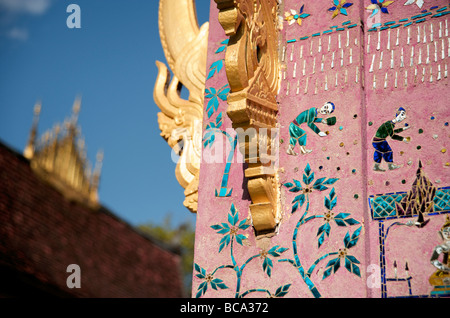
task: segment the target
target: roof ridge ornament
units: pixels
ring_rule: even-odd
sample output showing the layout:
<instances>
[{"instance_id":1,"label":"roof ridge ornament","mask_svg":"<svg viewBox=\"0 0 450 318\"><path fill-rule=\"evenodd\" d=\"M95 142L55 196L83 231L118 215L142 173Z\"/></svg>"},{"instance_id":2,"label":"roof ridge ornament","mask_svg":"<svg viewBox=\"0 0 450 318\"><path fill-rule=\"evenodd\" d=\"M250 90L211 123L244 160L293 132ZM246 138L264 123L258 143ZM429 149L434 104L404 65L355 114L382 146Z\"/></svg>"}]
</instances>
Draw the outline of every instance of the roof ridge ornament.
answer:
<instances>
[{"instance_id":1,"label":"roof ridge ornament","mask_svg":"<svg viewBox=\"0 0 450 318\"><path fill-rule=\"evenodd\" d=\"M80 134L81 129L77 125L79 113L81 109L81 97L78 96L75 100L73 105L71 118L64 121L63 124L56 123L52 129L45 132L38 140L37 138L38 130L37 128L42 105L41 101L36 102L34 109L34 117L29 139L23 153L24 157L30 160L30 165L33 170L39 177L53 186L58 190L67 198L72 201L83 203L95 208L99 207L98 198L98 189L101 169L103 158L103 151L99 151L97 155L97 161L93 174L90 170L91 165L86 156L84 137Z\"/></svg>"}]
</instances>

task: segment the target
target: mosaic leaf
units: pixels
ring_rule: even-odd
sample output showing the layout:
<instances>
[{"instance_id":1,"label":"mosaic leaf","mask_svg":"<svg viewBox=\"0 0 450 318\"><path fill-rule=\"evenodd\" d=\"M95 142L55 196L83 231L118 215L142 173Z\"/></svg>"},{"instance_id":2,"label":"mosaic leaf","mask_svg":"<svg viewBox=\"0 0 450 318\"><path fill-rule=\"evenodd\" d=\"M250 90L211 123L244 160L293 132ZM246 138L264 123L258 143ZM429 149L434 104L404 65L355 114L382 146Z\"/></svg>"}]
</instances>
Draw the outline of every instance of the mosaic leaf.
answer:
<instances>
[{"instance_id":1,"label":"mosaic leaf","mask_svg":"<svg viewBox=\"0 0 450 318\"><path fill-rule=\"evenodd\" d=\"M294 182L296 186L302 188L302 186L300 182L301 181L299 181L295 179L293 179Z\"/></svg>"},{"instance_id":2,"label":"mosaic leaf","mask_svg":"<svg viewBox=\"0 0 450 318\"><path fill-rule=\"evenodd\" d=\"M358 229L354 231L354 232L351 237L348 231L344 238L344 244L346 248L350 248L356 245L356 244L359 239L359 237L362 227L359 227Z\"/></svg>"},{"instance_id":3,"label":"mosaic leaf","mask_svg":"<svg viewBox=\"0 0 450 318\"><path fill-rule=\"evenodd\" d=\"M297 186L295 187L294 187L288 191L292 192L298 192L302 190L302 188Z\"/></svg>"},{"instance_id":4,"label":"mosaic leaf","mask_svg":"<svg viewBox=\"0 0 450 318\"><path fill-rule=\"evenodd\" d=\"M214 279L210 282L212 288L216 290L217 290L217 286L218 287L221 289L228 289L228 288L223 282L221 279L216 278Z\"/></svg>"},{"instance_id":5,"label":"mosaic leaf","mask_svg":"<svg viewBox=\"0 0 450 318\"><path fill-rule=\"evenodd\" d=\"M354 225L359 224L359 221L356 220L352 218L347 219L343 220L349 225Z\"/></svg>"},{"instance_id":6,"label":"mosaic leaf","mask_svg":"<svg viewBox=\"0 0 450 318\"><path fill-rule=\"evenodd\" d=\"M195 262L194 267L197 272L199 272L199 274L197 274L197 277L201 278L205 278L206 276L206 271L197 264Z\"/></svg>"},{"instance_id":7,"label":"mosaic leaf","mask_svg":"<svg viewBox=\"0 0 450 318\"><path fill-rule=\"evenodd\" d=\"M350 258L348 254L345 258L345 266L348 271L355 274L356 275L360 277L360 270L358 266L350 259ZM356 260L359 264L359 260L358 262L352 255L352 258Z\"/></svg>"},{"instance_id":8,"label":"mosaic leaf","mask_svg":"<svg viewBox=\"0 0 450 318\"><path fill-rule=\"evenodd\" d=\"M292 202L295 205L293 205L291 213L293 213L297 210L299 206L302 207L306 199L305 193L304 195L303 193L297 196L296 196Z\"/></svg>"},{"instance_id":9,"label":"mosaic leaf","mask_svg":"<svg viewBox=\"0 0 450 318\"><path fill-rule=\"evenodd\" d=\"M207 104L206 109L208 117L209 119L218 108L219 106L219 97L222 101L226 101L229 93L230 89L227 84L217 90L213 87L212 87L205 89L205 97L206 99L210 99Z\"/></svg>"},{"instance_id":10,"label":"mosaic leaf","mask_svg":"<svg viewBox=\"0 0 450 318\"><path fill-rule=\"evenodd\" d=\"M298 208L299 204L298 200L297 203L296 201L292 208L291 213L297 212L296 211Z\"/></svg>"},{"instance_id":11,"label":"mosaic leaf","mask_svg":"<svg viewBox=\"0 0 450 318\"><path fill-rule=\"evenodd\" d=\"M277 245L273 247L268 251L268 255L269 254L275 257L279 257L281 254L287 250L288 250L287 248L279 247L279 245Z\"/></svg>"},{"instance_id":12,"label":"mosaic leaf","mask_svg":"<svg viewBox=\"0 0 450 318\"><path fill-rule=\"evenodd\" d=\"M241 220L238 226L239 229L243 230L247 229L250 225L251 224L247 224L247 219L242 219L244 220Z\"/></svg>"},{"instance_id":13,"label":"mosaic leaf","mask_svg":"<svg viewBox=\"0 0 450 318\"><path fill-rule=\"evenodd\" d=\"M266 274L270 277L271 277L272 267L273 269L273 263L271 259L265 256L263 264L263 269Z\"/></svg>"},{"instance_id":14,"label":"mosaic leaf","mask_svg":"<svg viewBox=\"0 0 450 318\"><path fill-rule=\"evenodd\" d=\"M216 233L220 234L225 234L229 232L229 229L224 228Z\"/></svg>"},{"instance_id":15,"label":"mosaic leaf","mask_svg":"<svg viewBox=\"0 0 450 318\"><path fill-rule=\"evenodd\" d=\"M328 277L331 273L334 273L339 269L340 265L340 258L334 258L329 261L326 266L327 268L324 272L322 279L324 279Z\"/></svg>"},{"instance_id":16,"label":"mosaic leaf","mask_svg":"<svg viewBox=\"0 0 450 318\"><path fill-rule=\"evenodd\" d=\"M221 239L219 249L219 254L223 249L224 247L228 246L231 240L231 239L230 235L226 235Z\"/></svg>"},{"instance_id":17,"label":"mosaic leaf","mask_svg":"<svg viewBox=\"0 0 450 318\"><path fill-rule=\"evenodd\" d=\"M196 294L196 298L198 298L202 296L202 295L206 293L207 289L207 285L208 285L206 281L204 282L202 282L199 286L197 290L198 290L198 293Z\"/></svg>"},{"instance_id":18,"label":"mosaic leaf","mask_svg":"<svg viewBox=\"0 0 450 318\"><path fill-rule=\"evenodd\" d=\"M350 215L350 213L342 213L342 212L338 214L335 216L335 219L344 219Z\"/></svg>"},{"instance_id":19,"label":"mosaic leaf","mask_svg":"<svg viewBox=\"0 0 450 318\"><path fill-rule=\"evenodd\" d=\"M210 100L207 104L207 105L206 109L207 113L209 119L218 108L219 104L217 97L215 97L211 99Z\"/></svg>"},{"instance_id":20,"label":"mosaic leaf","mask_svg":"<svg viewBox=\"0 0 450 318\"><path fill-rule=\"evenodd\" d=\"M335 192L333 187L332 190L330 192L329 197L327 196L325 196L324 200L324 204L327 209L331 211L335 206L337 202L337 197L335 196Z\"/></svg>"},{"instance_id":21,"label":"mosaic leaf","mask_svg":"<svg viewBox=\"0 0 450 318\"><path fill-rule=\"evenodd\" d=\"M245 235L241 234L236 234L238 235L235 235L236 242L240 244L241 245L243 245L243 240L247 239Z\"/></svg>"},{"instance_id":22,"label":"mosaic leaf","mask_svg":"<svg viewBox=\"0 0 450 318\"><path fill-rule=\"evenodd\" d=\"M275 297L281 297L285 296L288 292L291 285L292 284L288 284L281 286L277 289L275 293Z\"/></svg>"},{"instance_id":23,"label":"mosaic leaf","mask_svg":"<svg viewBox=\"0 0 450 318\"><path fill-rule=\"evenodd\" d=\"M317 236L321 235L320 236L318 240L318 249L322 245L325 239L325 234L329 237L331 229L331 227L329 223L328 222L319 227L317 234Z\"/></svg>"},{"instance_id":24,"label":"mosaic leaf","mask_svg":"<svg viewBox=\"0 0 450 318\"><path fill-rule=\"evenodd\" d=\"M323 232L318 239L318 248L320 248L320 247L323 243L325 239L325 233Z\"/></svg>"},{"instance_id":25,"label":"mosaic leaf","mask_svg":"<svg viewBox=\"0 0 450 318\"><path fill-rule=\"evenodd\" d=\"M302 13L304 9L304 5L302 5L299 11L300 15Z\"/></svg>"},{"instance_id":26,"label":"mosaic leaf","mask_svg":"<svg viewBox=\"0 0 450 318\"><path fill-rule=\"evenodd\" d=\"M317 234L317 236L321 234L323 232L325 232L329 237L330 230L331 228L328 222L319 227Z\"/></svg>"},{"instance_id":27,"label":"mosaic leaf","mask_svg":"<svg viewBox=\"0 0 450 318\"><path fill-rule=\"evenodd\" d=\"M322 279L324 279L328 277L332 272L333 268L331 267L327 269L324 271L324 273Z\"/></svg>"},{"instance_id":28,"label":"mosaic leaf","mask_svg":"<svg viewBox=\"0 0 450 318\"><path fill-rule=\"evenodd\" d=\"M229 41L229 39L227 39L219 43L222 44L215 52L217 54L222 52L226 50L227 45Z\"/></svg>"},{"instance_id":29,"label":"mosaic leaf","mask_svg":"<svg viewBox=\"0 0 450 318\"><path fill-rule=\"evenodd\" d=\"M306 185L309 185L314 179L314 172L310 173L312 174L303 174L303 180Z\"/></svg>"},{"instance_id":30,"label":"mosaic leaf","mask_svg":"<svg viewBox=\"0 0 450 318\"><path fill-rule=\"evenodd\" d=\"M340 179L337 178L330 178L326 180L323 182L323 184L328 185L334 184L334 183Z\"/></svg>"},{"instance_id":31,"label":"mosaic leaf","mask_svg":"<svg viewBox=\"0 0 450 318\"><path fill-rule=\"evenodd\" d=\"M228 221L232 226L236 225L236 224L238 220L238 215L234 210L234 214L233 212L229 214L228 215Z\"/></svg>"},{"instance_id":32,"label":"mosaic leaf","mask_svg":"<svg viewBox=\"0 0 450 318\"><path fill-rule=\"evenodd\" d=\"M343 242L344 240L344 246L347 247L349 242L350 242L350 235L348 231L345 236Z\"/></svg>"},{"instance_id":33,"label":"mosaic leaf","mask_svg":"<svg viewBox=\"0 0 450 318\"><path fill-rule=\"evenodd\" d=\"M335 222L338 226L344 226L345 228L346 224L344 221L345 220L334 218Z\"/></svg>"},{"instance_id":34,"label":"mosaic leaf","mask_svg":"<svg viewBox=\"0 0 450 318\"><path fill-rule=\"evenodd\" d=\"M310 163L308 163L304 170L305 173L308 177L311 172L311 168L309 164Z\"/></svg>"},{"instance_id":35,"label":"mosaic leaf","mask_svg":"<svg viewBox=\"0 0 450 318\"><path fill-rule=\"evenodd\" d=\"M208 77L205 79L209 79L217 73L219 73L223 67L224 63L224 60L220 59L222 60L220 60L213 62L209 69L210 69L209 74L208 72Z\"/></svg>"},{"instance_id":36,"label":"mosaic leaf","mask_svg":"<svg viewBox=\"0 0 450 318\"><path fill-rule=\"evenodd\" d=\"M350 259L349 260L353 263L360 264L360 263L355 257L351 255L347 255L346 257Z\"/></svg>"}]
</instances>

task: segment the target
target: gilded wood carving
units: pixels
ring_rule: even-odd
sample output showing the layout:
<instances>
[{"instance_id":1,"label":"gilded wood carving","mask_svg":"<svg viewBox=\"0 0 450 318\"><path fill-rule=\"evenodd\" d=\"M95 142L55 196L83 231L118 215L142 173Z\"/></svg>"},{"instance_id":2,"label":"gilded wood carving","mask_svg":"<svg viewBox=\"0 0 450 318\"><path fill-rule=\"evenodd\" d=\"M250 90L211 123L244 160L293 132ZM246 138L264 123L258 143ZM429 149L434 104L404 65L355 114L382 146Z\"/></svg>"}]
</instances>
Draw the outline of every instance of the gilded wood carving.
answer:
<instances>
[{"instance_id":1,"label":"gilded wood carving","mask_svg":"<svg viewBox=\"0 0 450 318\"><path fill-rule=\"evenodd\" d=\"M245 175L248 179L248 189L252 202L250 208L254 229L260 234L274 231L278 222L279 214L279 190L275 160L263 160L260 156L262 149L268 156L275 154L276 150L271 142L275 138L270 133L272 128L276 128L276 118L278 109L276 98L279 87L278 38L277 24L278 4L277 0L215 0L219 13L219 21L226 33L230 38L226 52L225 61L225 67L231 92L228 98L228 105L227 114L232 121L233 128L237 129L239 137L239 148L248 164ZM253 129L256 133L252 135L248 133L248 129ZM256 147L256 151L248 150Z\"/></svg>"}]
</instances>

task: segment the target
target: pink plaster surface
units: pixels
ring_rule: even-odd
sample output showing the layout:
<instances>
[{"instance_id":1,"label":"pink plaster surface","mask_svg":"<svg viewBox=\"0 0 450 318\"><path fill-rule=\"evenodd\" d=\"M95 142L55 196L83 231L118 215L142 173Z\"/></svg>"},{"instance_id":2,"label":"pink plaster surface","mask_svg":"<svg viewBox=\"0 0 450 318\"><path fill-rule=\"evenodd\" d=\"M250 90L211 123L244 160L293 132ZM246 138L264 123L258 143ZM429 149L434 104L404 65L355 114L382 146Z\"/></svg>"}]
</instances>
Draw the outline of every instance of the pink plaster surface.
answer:
<instances>
[{"instance_id":1,"label":"pink plaster surface","mask_svg":"<svg viewBox=\"0 0 450 318\"><path fill-rule=\"evenodd\" d=\"M448 46L445 47L445 58L441 58L440 45L438 61L434 61L434 44L430 45L433 60L426 64L426 43L416 43L416 23L411 30L412 41L406 45L406 27L392 28L390 49L395 51L394 68L390 68L390 52L387 48L387 30L381 33L380 51L376 50L377 32L364 32L359 24L348 31L349 39L347 47L347 31L330 34L330 51L328 51L328 34L290 43L286 41L326 30L333 25L341 26L344 21L359 23L360 19L366 22L370 12L363 9L371 1L355 2L348 10L348 16L338 15L334 20L327 9L333 5L331 1L305 2L304 12L312 14L300 26L296 24L289 26L284 20L281 32L280 46L285 48L285 54L280 54L282 69L281 87L278 95L279 109L278 119L280 131L280 183L292 182L292 178L302 181L303 170L308 163L317 179L323 177L340 179L329 188L335 187L337 199L334 215L341 212L350 213L360 224L340 228L331 220L331 232L321 247L317 247L317 230L325 222L321 219L315 219L301 227L298 240L301 261L306 270L319 257L343 247L343 238L347 232L353 233L359 226L363 226L358 243L348 251L360 261L360 277L346 270L343 263L337 272L324 279L322 275L330 258L320 261L310 278L323 297L381 297L381 290L366 283L374 277L368 267L372 264L380 266L379 221L372 219L368 199L370 195L410 191L420 159L425 174L437 188L450 186L448 151L443 154L442 149L449 149L450 127L444 124L449 121L449 101L448 78L444 76L444 68L448 61ZM209 272L222 265L231 264L230 245L218 253L222 236L210 227L226 221L232 202L239 212L239 220L249 217L248 207L251 202L246 187L243 164L239 162L232 163L228 187L234 190L230 197L218 198L214 195L215 189L219 189L225 165L225 152L223 163L205 163L201 165L194 262ZM266 289L274 293L279 286L291 283L287 297L313 297L295 267L277 259L292 258L292 233L305 207L291 215L292 201L296 194L281 186L282 219L276 235L269 239L256 239L251 227L238 233L247 235L246 247L234 243L234 258L240 266L250 257L276 245L290 249L277 258L273 258L272 276L268 277L262 269L263 258L256 258L245 267L241 282L241 292L254 288ZM404 274L404 263L408 262L413 295L429 295L432 289L428 279L435 270L429 261L434 246L441 243L437 232L444 222L445 214L430 216L430 222L423 228L400 226L391 228L385 244L386 277L393 277L393 261L398 263L398 278ZM311 107L321 107L327 100L335 103L336 126L316 125L330 134L321 138L305 126L308 135L307 148L314 150L310 154L291 156L286 153L289 141L288 124L301 112ZM411 137L411 142L389 141L394 153L394 162L403 166L399 170L389 171L384 163L385 172L373 172L373 150L371 142L377 128L384 122L393 119L399 106L406 108L407 119L396 126L402 127L406 121L412 128L400 134ZM215 2L211 0L210 29L207 68L214 62L224 57L225 53L214 53L226 37L217 19L218 11ZM221 269L213 276L223 280L229 289L212 290L211 286L203 297L235 297L236 275L232 269ZM381 23L410 17L422 11L415 5L404 6L402 1L396 1L388 7L390 14L381 14ZM328 191L310 193L310 215L325 214L324 198ZM405 282L386 282L387 297L408 296L409 291ZM211 118L204 114L203 128L221 111L223 115L223 129L230 128L232 124L226 114L226 102L220 101L219 108ZM206 87L220 88L228 82L224 69L206 82ZM447 16L419 24L420 28L434 26L434 41L439 40L439 21L445 22ZM299 10L299 2L286 0L280 11L282 15L290 9ZM384 220L384 230L396 221L405 222L414 218ZM424 8L447 5L447 1L426 2ZM193 276L193 297L202 280ZM411 45L416 48L413 66L409 66ZM400 67L400 50L404 47L404 67ZM374 53L375 57L374 72L368 72ZM428 76L422 84L421 76L424 65ZM265 297L266 293L251 293L247 297ZM422 64L418 64L418 48L422 48ZM437 65L441 66L441 79L437 80ZM383 66L379 70L379 59L383 50ZM430 67L434 73L433 83L429 81ZM404 85L404 71L408 71L408 83ZM384 89L384 75L388 72L388 84ZM398 71L398 84L394 87L395 71ZM374 73L377 79L376 89L372 89ZM414 70L417 66L419 74L414 82ZM369 52L367 52L368 35L371 34ZM399 46L394 44L399 29ZM447 46L448 37L443 33L442 38ZM306 59L305 76L301 73ZM324 58L324 68L321 72L322 54ZM341 50L345 56L341 67ZM333 69L330 64L335 51ZM342 35L339 49L338 34ZM309 86L305 94L306 78ZM336 74L339 82L335 86Z\"/></svg>"}]
</instances>

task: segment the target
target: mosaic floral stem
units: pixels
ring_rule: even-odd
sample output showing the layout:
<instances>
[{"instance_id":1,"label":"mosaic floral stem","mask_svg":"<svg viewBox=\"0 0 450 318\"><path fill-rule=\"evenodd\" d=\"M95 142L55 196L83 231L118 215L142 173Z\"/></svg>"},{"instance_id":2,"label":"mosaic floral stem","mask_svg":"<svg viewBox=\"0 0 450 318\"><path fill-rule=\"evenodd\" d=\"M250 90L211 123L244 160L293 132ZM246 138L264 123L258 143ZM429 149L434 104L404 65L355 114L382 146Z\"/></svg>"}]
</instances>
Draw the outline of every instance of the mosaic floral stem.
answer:
<instances>
[{"instance_id":1,"label":"mosaic floral stem","mask_svg":"<svg viewBox=\"0 0 450 318\"><path fill-rule=\"evenodd\" d=\"M233 247L234 239L232 238L231 240L230 253L233 265L233 269L235 270L237 277L237 281L235 294L235 298L239 298L244 296L245 295L249 293L248 292L244 292L241 296L240 293L241 279L243 271L247 264L254 259L260 256L259 255L259 254L253 256L246 260L246 262L240 267L238 266L233 254Z\"/></svg>"},{"instance_id":2,"label":"mosaic floral stem","mask_svg":"<svg viewBox=\"0 0 450 318\"><path fill-rule=\"evenodd\" d=\"M301 276L314 296L315 297L320 299L321 295L317 289L315 285L311 280L309 276L305 274L304 268L301 264L298 252L297 241L298 232L301 225L315 218L324 217L319 215L312 216L305 219L305 217L309 210L309 194L306 197L306 208L305 212L299 220L295 228L293 235L292 243L293 245L294 261L290 260L281 260L283 261L287 261L294 265L298 270Z\"/></svg>"},{"instance_id":3,"label":"mosaic floral stem","mask_svg":"<svg viewBox=\"0 0 450 318\"><path fill-rule=\"evenodd\" d=\"M337 252L331 252L333 253L328 253L324 255L318 259L312 264L307 273L308 277L310 277L314 269L320 261L328 257L329 256L333 255L337 255L339 253Z\"/></svg>"},{"instance_id":4,"label":"mosaic floral stem","mask_svg":"<svg viewBox=\"0 0 450 318\"><path fill-rule=\"evenodd\" d=\"M241 295L241 297L244 297L249 294L253 292L264 292L266 293L270 296L272 296L270 292L266 289L251 289L249 290L248 290Z\"/></svg>"},{"instance_id":5,"label":"mosaic floral stem","mask_svg":"<svg viewBox=\"0 0 450 318\"><path fill-rule=\"evenodd\" d=\"M228 182L230 169L232 161L235 151L237 144L238 139L237 135L233 138L227 133L223 131L221 131L228 139L232 148L229 153L228 156L225 168L222 179L221 186L220 190L218 192L216 189L216 196L219 197L227 197L231 196L232 190L231 188L228 192L228 190L227 185L228 187Z\"/></svg>"}]
</instances>

